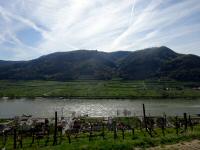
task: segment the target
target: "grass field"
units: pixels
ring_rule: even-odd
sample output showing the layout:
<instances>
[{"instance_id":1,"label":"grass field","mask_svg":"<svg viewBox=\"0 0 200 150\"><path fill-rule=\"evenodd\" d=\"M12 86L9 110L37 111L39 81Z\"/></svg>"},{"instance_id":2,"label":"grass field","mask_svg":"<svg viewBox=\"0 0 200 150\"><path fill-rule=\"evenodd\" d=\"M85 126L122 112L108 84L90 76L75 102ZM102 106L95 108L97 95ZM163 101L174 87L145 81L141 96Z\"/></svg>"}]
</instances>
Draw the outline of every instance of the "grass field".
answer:
<instances>
[{"instance_id":1,"label":"grass field","mask_svg":"<svg viewBox=\"0 0 200 150\"><path fill-rule=\"evenodd\" d=\"M65 82L51 81L8 81L2 80L0 83L0 97L18 98L23 97L27 97L31 98L38 97L54 97L77 98L105 98L122 99L129 98L127 99L146 98L200 98L200 90L194 89L192 87L200 87L200 83L183 82L169 81L151 80L141 81L125 81L121 80L103 81L92 80L86 81L85 80L81 81L69 81Z\"/></svg>"}]
</instances>

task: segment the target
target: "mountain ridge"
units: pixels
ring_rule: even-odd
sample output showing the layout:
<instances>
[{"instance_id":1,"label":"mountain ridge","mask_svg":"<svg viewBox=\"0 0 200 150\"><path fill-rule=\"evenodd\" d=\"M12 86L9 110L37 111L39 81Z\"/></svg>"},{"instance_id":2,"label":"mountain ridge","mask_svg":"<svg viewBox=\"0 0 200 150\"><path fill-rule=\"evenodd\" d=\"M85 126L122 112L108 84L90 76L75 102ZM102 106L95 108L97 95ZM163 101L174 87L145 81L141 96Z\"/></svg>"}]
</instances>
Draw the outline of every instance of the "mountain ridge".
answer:
<instances>
[{"instance_id":1,"label":"mountain ridge","mask_svg":"<svg viewBox=\"0 0 200 150\"><path fill-rule=\"evenodd\" d=\"M141 50L137 51L125 51L107 52L103 52L95 50L81 50L65 52L57 52L42 56L36 59L31 60L27 61L0 61L0 79L2 80L6 79L23 80L64 80L87 79L108 80L114 78L121 78L127 80L139 80L155 78L168 78L178 80L196 81L200 81L200 57L195 55L191 55L181 54L175 52L169 48L165 46L159 47L154 47Z\"/></svg>"}]
</instances>

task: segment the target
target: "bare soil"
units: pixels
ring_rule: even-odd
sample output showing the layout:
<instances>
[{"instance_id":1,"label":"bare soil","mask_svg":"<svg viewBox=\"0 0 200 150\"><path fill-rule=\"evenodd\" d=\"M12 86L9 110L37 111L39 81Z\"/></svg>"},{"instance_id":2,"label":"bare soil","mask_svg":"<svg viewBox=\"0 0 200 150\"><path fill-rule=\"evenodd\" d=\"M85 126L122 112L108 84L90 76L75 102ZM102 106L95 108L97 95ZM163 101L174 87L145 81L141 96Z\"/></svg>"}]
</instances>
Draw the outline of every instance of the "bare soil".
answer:
<instances>
[{"instance_id":1,"label":"bare soil","mask_svg":"<svg viewBox=\"0 0 200 150\"><path fill-rule=\"evenodd\" d=\"M200 150L200 140L192 140L194 141L185 142L181 142L176 144L170 145L165 145L157 147L148 148L147 150Z\"/></svg>"}]
</instances>

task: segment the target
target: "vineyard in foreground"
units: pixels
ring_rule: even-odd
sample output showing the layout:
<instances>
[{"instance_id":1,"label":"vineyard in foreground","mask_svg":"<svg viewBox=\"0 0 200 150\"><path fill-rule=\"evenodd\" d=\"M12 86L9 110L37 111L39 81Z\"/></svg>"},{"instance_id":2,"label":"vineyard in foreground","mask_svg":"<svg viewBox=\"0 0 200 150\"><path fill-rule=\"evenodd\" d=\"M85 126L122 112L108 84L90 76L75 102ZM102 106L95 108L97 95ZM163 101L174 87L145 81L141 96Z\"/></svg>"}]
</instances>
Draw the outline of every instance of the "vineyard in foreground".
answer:
<instances>
[{"instance_id":1,"label":"vineyard in foreground","mask_svg":"<svg viewBox=\"0 0 200 150\"><path fill-rule=\"evenodd\" d=\"M197 116L191 116L185 112L182 116L169 117L164 114L160 116L146 116L145 107L143 104L143 116L137 116L106 118L93 118L85 116L79 117L58 117L55 111L55 118L33 118L30 116L17 117L10 120L1 119L0 134L0 148L13 149L47 149L49 150L66 149L125 149L144 148L176 143L182 141L186 141L196 139L200 139L200 118Z\"/></svg>"}]
</instances>

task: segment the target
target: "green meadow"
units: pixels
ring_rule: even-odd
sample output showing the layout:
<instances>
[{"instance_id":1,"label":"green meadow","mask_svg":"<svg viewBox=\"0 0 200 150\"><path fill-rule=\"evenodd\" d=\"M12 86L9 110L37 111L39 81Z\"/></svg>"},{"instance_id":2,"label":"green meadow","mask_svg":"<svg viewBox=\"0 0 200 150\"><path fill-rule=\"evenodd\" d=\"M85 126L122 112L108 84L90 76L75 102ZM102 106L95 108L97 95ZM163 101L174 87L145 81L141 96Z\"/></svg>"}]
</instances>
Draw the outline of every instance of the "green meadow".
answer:
<instances>
[{"instance_id":1,"label":"green meadow","mask_svg":"<svg viewBox=\"0 0 200 150\"><path fill-rule=\"evenodd\" d=\"M118 99L133 99L144 98L148 99L149 98L191 98L191 99L200 97L200 90L194 88L200 87L200 82L180 82L168 80L153 80L135 81L113 80L106 81L98 80L79 80L62 82L54 81L14 81L0 80L0 97L18 98L23 97L31 98L40 97L54 97L77 98L85 98L89 99L96 98L103 99L101 98Z\"/></svg>"}]
</instances>

